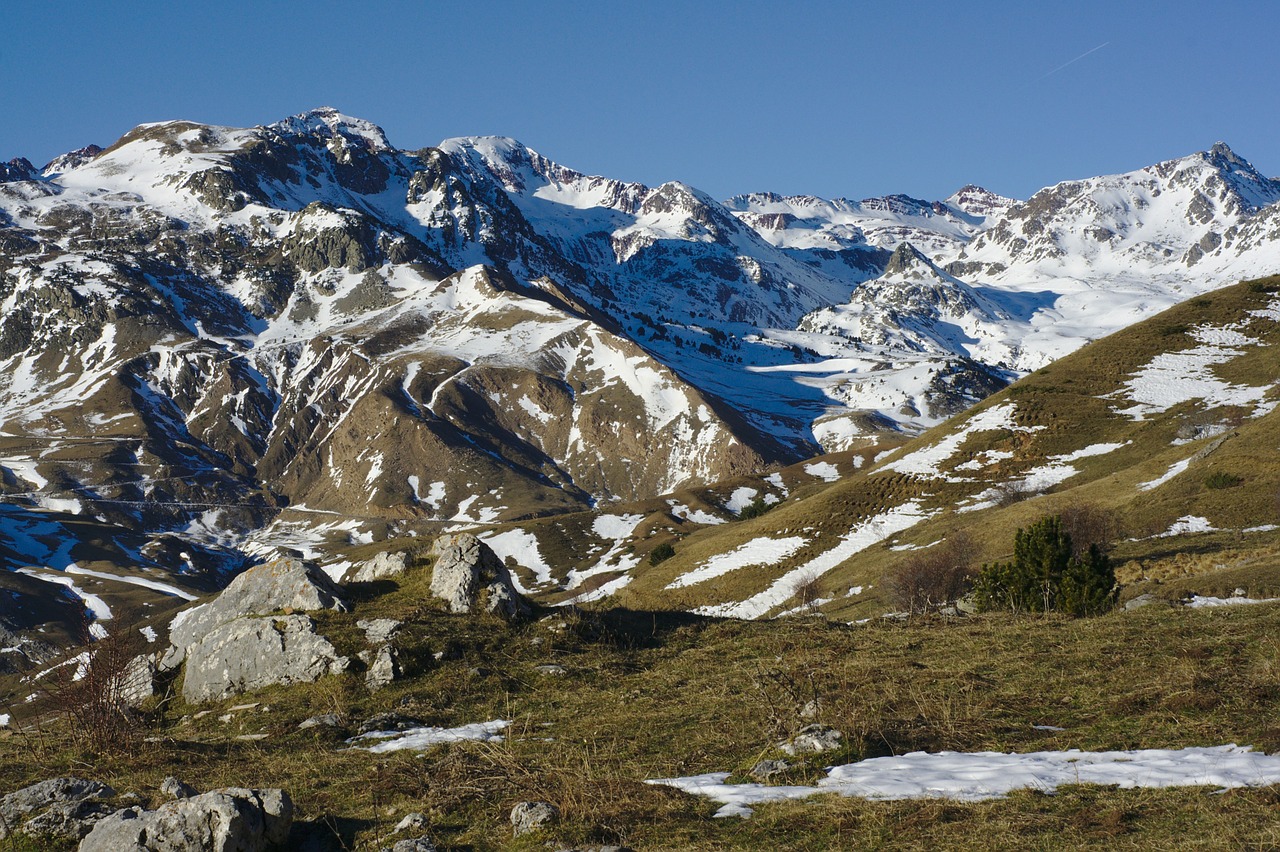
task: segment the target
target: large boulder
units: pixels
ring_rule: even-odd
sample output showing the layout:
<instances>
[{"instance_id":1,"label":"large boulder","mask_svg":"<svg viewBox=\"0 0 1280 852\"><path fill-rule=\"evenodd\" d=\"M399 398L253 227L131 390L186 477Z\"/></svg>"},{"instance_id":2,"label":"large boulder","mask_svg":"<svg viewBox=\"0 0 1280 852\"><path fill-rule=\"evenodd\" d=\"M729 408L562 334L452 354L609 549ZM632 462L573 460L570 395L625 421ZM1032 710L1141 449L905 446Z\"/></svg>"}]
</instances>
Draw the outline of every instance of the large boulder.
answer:
<instances>
[{"instance_id":1,"label":"large boulder","mask_svg":"<svg viewBox=\"0 0 1280 852\"><path fill-rule=\"evenodd\" d=\"M343 578L343 583L367 583L403 575L407 569L407 559L405 553L383 552L353 567Z\"/></svg>"},{"instance_id":2,"label":"large boulder","mask_svg":"<svg viewBox=\"0 0 1280 852\"><path fill-rule=\"evenodd\" d=\"M88 832L94 822L113 810L101 801L116 796L115 790L100 782L71 777L60 777L39 782L10 793L0 798L0 840L20 831L35 836L58 836L77 840Z\"/></svg>"},{"instance_id":3,"label":"large boulder","mask_svg":"<svg viewBox=\"0 0 1280 852\"><path fill-rule=\"evenodd\" d=\"M120 811L98 822L80 844L79 852L252 852L281 847L287 842L293 819L293 805L288 795L280 789L259 789L225 788L200 795L168 802L152 812L135 807Z\"/></svg>"},{"instance_id":4,"label":"large boulder","mask_svg":"<svg viewBox=\"0 0 1280 852\"><path fill-rule=\"evenodd\" d=\"M288 615L257 618L243 617L218 626L187 648L183 696L192 703L218 699L272 685L315 681L324 675L340 673L348 668L350 660L339 654L329 640L315 633L315 623L306 615Z\"/></svg>"},{"instance_id":5,"label":"large boulder","mask_svg":"<svg viewBox=\"0 0 1280 852\"><path fill-rule=\"evenodd\" d=\"M184 611L177 616L170 625L170 647L161 662L163 668L172 669L181 663L191 645L209 635L216 628L241 617L266 615L278 612L307 612L325 609L348 611L349 607L335 583L317 567L296 559L282 559L254 567L237 576L213 601Z\"/></svg>"},{"instance_id":6,"label":"large boulder","mask_svg":"<svg viewBox=\"0 0 1280 852\"><path fill-rule=\"evenodd\" d=\"M441 535L433 546L432 551L437 557L433 566L430 593L446 602L453 613L468 613L481 610L512 619L529 614L530 605L515 589L508 570L490 547L472 534Z\"/></svg>"}]
</instances>

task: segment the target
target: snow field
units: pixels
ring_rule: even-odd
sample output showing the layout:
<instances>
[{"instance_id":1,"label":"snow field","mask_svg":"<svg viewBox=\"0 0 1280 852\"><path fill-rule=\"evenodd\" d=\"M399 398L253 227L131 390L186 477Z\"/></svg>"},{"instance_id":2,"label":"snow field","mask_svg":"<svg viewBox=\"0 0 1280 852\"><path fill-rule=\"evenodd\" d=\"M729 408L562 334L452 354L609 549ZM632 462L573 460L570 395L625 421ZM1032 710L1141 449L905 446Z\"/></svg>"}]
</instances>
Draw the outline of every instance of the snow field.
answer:
<instances>
[{"instance_id":1,"label":"snow field","mask_svg":"<svg viewBox=\"0 0 1280 852\"><path fill-rule=\"evenodd\" d=\"M1000 798L1017 789L1030 789L1052 794L1059 786L1074 784L1114 785L1123 788L1158 788L1188 786L1210 786L1222 789L1280 784L1280 755L1271 756L1232 744L1212 747L1095 752L1073 750L1010 754L998 753L918 752L889 757L882 757L830 768L827 775L814 786L775 786L725 783L730 773L711 773L680 778L654 779L646 783L670 786L722 803L716 817L750 817L753 805L830 793L879 801L938 798L972 801Z\"/></svg>"}]
</instances>

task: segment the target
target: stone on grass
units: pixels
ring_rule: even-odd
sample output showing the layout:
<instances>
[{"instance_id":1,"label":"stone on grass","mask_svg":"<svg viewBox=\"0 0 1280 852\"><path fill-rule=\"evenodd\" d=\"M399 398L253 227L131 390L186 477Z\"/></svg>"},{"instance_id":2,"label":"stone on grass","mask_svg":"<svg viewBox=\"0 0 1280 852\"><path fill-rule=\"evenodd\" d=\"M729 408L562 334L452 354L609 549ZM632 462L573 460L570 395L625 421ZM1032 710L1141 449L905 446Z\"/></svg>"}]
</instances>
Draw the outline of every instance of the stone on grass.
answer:
<instances>
[{"instance_id":1,"label":"stone on grass","mask_svg":"<svg viewBox=\"0 0 1280 852\"><path fill-rule=\"evenodd\" d=\"M792 768L792 764L784 760L766 759L756 763L748 773L751 778L762 783L766 783L783 774Z\"/></svg>"},{"instance_id":2,"label":"stone on grass","mask_svg":"<svg viewBox=\"0 0 1280 852\"><path fill-rule=\"evenodd\" d=\"M533 801L525 801L515 804L510 814L510 820L513 827L513 836L518 837L550 826L558 822L560 815L559 808L549 802Z\"/></svg>"},{"instance_id":3,"label":"stone on grass","mask_svg":"<svg viewBox=\"0 0 1280 852\"><path fill-rule=\"evenodd\" d=\"M843 734L839 731L833 728L819 724L812 724L804 727L788 742L778 745L783 751L790 755L805 754L817 754L837 750L842 746Z\"/></svg>"},{"instance_id":4,"label":"stone on grass","mask_svg":"<svg viewBox=\"0 0 1280 852\"><path fill-rule=\"evenodd\" d=\"M378 646L391 642L397 633L403 626L403 621L385 618L362 620L357 621L357 627L365 632L366 640L370 645Z\"/></svg>"},{"instance_id":5,"label":"stone on grass","mask_svg":"<svg viewBox=\"0 0 1280 852\"><path fill-rule=\"evenodd\" d=\"M387 847L383 847L379 852L436 852L436 846L427 836L416 838L397 841L394 845Z\"/></svg>"},{"instance_id":6,"label":"stone on grass","mask_svg":"<svg viewBox=\"0 0 1280 852\"><path fill-rule=\"evenodd\" d=\"M271 685L313 682L326 675L340 673L348 668L350 661L339 654L329 640L315 633L315 623L305 614L260 618L238 618L214 629L187 649L187 661L183 689L184 698L191 703L220 699Z\"/></svg>"},{"instance_id":7,"label":"stone on grass","mask_svg":"<svg viewBox=\"0 0 1280 852\"><path fill-rule=\"evenodd\" d=\"M342 720L337 714L329 713L310 717L297 725L297 730L305 730L317 727L339 728L342 727Z\"/></svg>"},{"instance_id":8,"label":"stone on grass","mask_svg":"<svg viewBox=\"0 0 1280 852\"><path fill-rule=\"evenodd\" d=\"M161 661L161 668L172 669L182 662L188 648L201 640L218 627L247 616L263 616L278 612L306 612L327 609L347 612L350 608L341 596L341 591L323 571L313 565L294 559L281 559L251 568L233 579L226 589L210 602L181 612L170 625L170 647Z\"/></svg>"},{"instance_id":9,"label":"stone on grass","mask_svg":"<svg viewBox=\"0 0 1280 852\"><path fill-rule=\"evenodd\" d=\"M528 614L531 609L528 602L516 591L506 567L489 546L472 534L441 535L432 548L438 555L432 569L430 588L432 594L446 602L453 613L469 613L479 610L499 615L509 620Z\"/></svg>"},{"instance_id":10,"label":"stone on grass","mask_svg":"<svg viewBox=\"0 0 1280 852\"><path fill-rule=\"evenodd\" d=\"M197 790L174 776L167 776L162 782L159 789L161 793L166 795L173 799L181 799L190 798L198 794Z\"/></svg>"},{"instance_id":11,"label":"stone on grass","mask_svg":"<svg viewBox=\"0 0 1280 852\"><path fill-rule=\"evenodd\" d=\"M425 814L418 812L411 812L404 817L394 828L394 833L399 833L407 831L423 831L429 827L429 822Z\"/></svg>"},{"instance_id":12,"label":"stone on grass","mask_svg":"<svg viewBox=\"0 0 1280 852\"><path fill-rule=\"evenodd\" d=\"M255 790L240 788L224 788L189 798L174 800L150 811L134 807L120 811L98 822L79 847L79 852L241 852L261 852L274 847L280 847L288 840L293 818L293 805L288 795L280 789Z\"/></svg>"},{"instance_id":13,"label":"stone on grass","mask_svg":"<svg viewBox=\"0 0 1280 852\"><path fill-rule=\"evenodd\" d=\"M404 553L383 552L357 565L343 577L343 583L368 583L383 579L387 579L403 575L407 569L407 559Z\"/></svg>"},{"instance_id":14,"label":"stone on grass","mask_svg":"<svg viewBox=\"0 0 1280 852\"><path fill-rule=\"evenodd\" d=\"M117 810L119 806L113 806L95 799L84 799L73 802L59 802L51 805L41 813L29 819L21 828L24 833L33 837L53 837L71 840L79 840L88 834L96 823Z\"/></svg>"},{"instance_id":15,"label":"stone on grass","mask_svg":"<svg viewBox=\"0 0 1280 852\"><path fill-rule=\"evenodd\" d=\"M365 680L367 688L371 691L377 691L389 685L400 677L401 673L397 653L391 645L383 645L376 652L374 657L367 670Z\"/></svg>"}]
</instances>

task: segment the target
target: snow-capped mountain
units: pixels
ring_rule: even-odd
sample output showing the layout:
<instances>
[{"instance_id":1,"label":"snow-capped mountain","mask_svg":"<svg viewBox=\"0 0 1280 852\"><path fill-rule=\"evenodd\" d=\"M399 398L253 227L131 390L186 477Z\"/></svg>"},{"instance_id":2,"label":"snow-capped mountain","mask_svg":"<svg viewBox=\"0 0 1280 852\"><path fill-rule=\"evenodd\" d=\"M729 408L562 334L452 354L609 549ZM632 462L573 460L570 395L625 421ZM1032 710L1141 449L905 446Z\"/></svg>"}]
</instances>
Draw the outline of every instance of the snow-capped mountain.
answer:
<instances>
[{"instance_id":1,"label":"snow-capped mountain","mask_svg":"<svg viewBox=\"0 0 1280 852\"><path fill-rule=\"evenodd\" d=\"M1196 292L1280 267L1280 189L1224 146L1129 174L1061 184L1020 203L971 186L937 203L896 196L857 202L757 194L720 202L681 182L653 187L575 172L508 138L466 136L413 152L395 147L376 124L322 109L246 130L178 121L140 126L107 148L83 147L39 169L19 158L0 168L0 451L6 497L0 507L0 551L11 564L65 565L90 559L182 570L198 585L201 569L287 546L307 553L324 531L357 541L417 520L477 523L650 496L855 444L881 428L919 431L978 401L1022 372Z\"/></svg>"}]
</instances>

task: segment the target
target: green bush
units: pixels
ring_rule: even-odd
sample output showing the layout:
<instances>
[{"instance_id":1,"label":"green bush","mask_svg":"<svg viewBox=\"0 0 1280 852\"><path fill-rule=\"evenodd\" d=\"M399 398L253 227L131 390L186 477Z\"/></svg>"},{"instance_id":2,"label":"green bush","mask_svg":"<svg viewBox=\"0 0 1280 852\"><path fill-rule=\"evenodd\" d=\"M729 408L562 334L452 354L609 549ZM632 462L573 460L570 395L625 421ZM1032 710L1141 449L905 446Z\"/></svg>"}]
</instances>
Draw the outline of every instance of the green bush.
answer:
<instances>
[{"instance_id":1,"label":"green bush","mask_svg":"<svg viewBox=\"0 0 1280 852\"><path fill-rule=\"evenodd\" d=\"M739 512L738 517L743 520L759 517L767 513L774 505L766 503L762 497L758 497L746 506Z\"/></svg>"},{"instance_id":2,"label":"green bush","mask_svg":"<svg viewBox=\"0 0 1280 852\"><path fill-rule=\"evenodd\" d=\"M1016 531L1013 562L984 565L974 584L975 601L980 610L1006 610L1032 612L1056 611L1078 616L1093 615L1108 610L1114 605L1117 594L1114 571L1108 558L1094 542L1079 556L1073 555L1073 543L1059 515L1044 517L1027 528Z\"/></svg>"},{"instance_id":3,"label":"green bush","mask_svg":"<svg viewBox=\"0 0 1280 852\"><path fill-rule=\"evenodd\" d=\"M1243 482L1243 478L1233 474L1220 471L1212 474L1205 479L1204 484L1206 488L1213 490L1225 489L1235 487L1239 485Z\"/></svg>"},{"instance_id":4,"label":"green bush","mask_svg":"<svg viewBox=\"0 0 1280 852\"><path fill-rule=\"evenodd\" d=\"M675 555L675 548L669 543L665 542L658 545L650 552L649 557L650 564L655 566L669 559Z\"/></svg>"}]
</instances>

